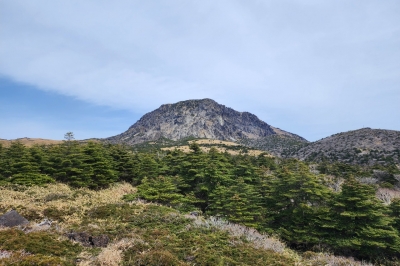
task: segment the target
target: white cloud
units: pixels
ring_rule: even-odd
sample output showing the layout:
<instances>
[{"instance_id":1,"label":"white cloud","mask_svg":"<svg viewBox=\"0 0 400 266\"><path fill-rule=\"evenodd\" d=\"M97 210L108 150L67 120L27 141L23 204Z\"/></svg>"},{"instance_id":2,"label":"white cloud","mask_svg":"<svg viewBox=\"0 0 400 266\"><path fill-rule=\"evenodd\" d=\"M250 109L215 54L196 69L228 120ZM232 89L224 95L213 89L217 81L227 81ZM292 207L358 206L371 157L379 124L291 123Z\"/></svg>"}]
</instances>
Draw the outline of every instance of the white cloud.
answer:
<instances>
[{"instance_id":1,"label":"white cloud","mask_svg":"<svg viewBox=\"0 0 400 266\"><path fill-rule=\"evenodd\" d=\"M271 115L271 110L282 110L294 119L311 121L316 127L324 114L338 114L329 117L333 126L338 127L349 114L344 111L355 104L359 108L366 108L375 102L392 104L391 98L400 99L398 87L400 80L400 22L398 18L400 7L399 1L378 2L374 1L328 1L320 2L300 0L296 1L180 1L166 2L136 1L98 1L0 0L0 73L15 80L31 84L43 90L54 91L93 103L142 112L151 110L163 103L188 99L209 97L237 109L257 112L261 118L279 121L279 111ZM363 94L370 95L377 91L386 91L391 97L380 94L378 99L364 98ZM383 117L386 109L400 112L399 107L377 109ZM362 118L356 111L347 126ZM400 129L398 122L391 127ZM284 125L294 123L289 119ZM358 102L360 95L364 102ZM324 108L328 111L315 111Z\"/></svg>"}]
</instances>

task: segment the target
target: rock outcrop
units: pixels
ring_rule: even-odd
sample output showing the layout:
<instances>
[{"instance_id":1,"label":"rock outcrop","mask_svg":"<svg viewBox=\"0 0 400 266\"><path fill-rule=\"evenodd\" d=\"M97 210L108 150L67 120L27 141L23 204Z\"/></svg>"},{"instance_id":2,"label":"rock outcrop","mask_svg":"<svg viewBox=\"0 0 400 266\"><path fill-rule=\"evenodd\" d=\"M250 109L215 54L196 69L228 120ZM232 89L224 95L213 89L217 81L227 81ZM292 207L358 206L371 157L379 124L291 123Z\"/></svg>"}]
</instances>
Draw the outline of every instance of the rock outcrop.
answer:
<instances>
[{"instance_id":1,"label":"rock outcrop","mask_svg":"<svg viewBox=\"0 0 400 266\"><path fill-rule=\"evenodd\" d=\"M80 242L83 246L92 247L105 247L108 245L110 238L106 235L102 235L92 236L85 232L72 232L66 235L71 240L75 240L73 241Z\"/></svg>"},{"instance_id":2,"label":"rock outcrop","mask_svg":"<svg viewBox=\"0 0 400 266\"><path fill-rule=\"evenodd\" d=\"M149 141L153 141L162 138L173 140L177 140L189 137L236 141L243 139L257 139L276 134L288 136L293 136L303 139L303 138L285 131L275 128L262 121L256 115L246 112L239 112L218 103L210 99L204 99L200 100L192 100L184 101L173 104L164 104L159 108L145 115L125 132L119 135L105 139L112 143L123 143L131 145Z\"/></svg>"},{"instance_id":3,"label":"rock outcrop","mask_svg":"<svg viewBox=\"0 0 400 266\"><path fill-rule=\"evenodd\" d=\"M7 227L21 226L29 224L29 221L22 216L15 210L12 210L0 216L0 226Z\"/></svg>"}]
</instances>

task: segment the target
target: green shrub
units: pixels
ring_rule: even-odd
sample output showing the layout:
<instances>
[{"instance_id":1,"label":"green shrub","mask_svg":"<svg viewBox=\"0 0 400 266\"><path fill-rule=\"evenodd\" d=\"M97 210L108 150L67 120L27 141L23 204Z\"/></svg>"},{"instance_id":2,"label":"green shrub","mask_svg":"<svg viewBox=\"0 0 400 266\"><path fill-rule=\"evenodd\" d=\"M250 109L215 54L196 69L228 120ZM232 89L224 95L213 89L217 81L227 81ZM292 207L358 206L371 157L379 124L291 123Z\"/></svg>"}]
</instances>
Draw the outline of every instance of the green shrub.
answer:
<instances>
[{"instance_id":1,"label":"green shrub","mask_svg":"<svg viewBox=\"0 0 400 266\"><path fill-rule=\"evenodd\" d=\"M37 255L32 255L22 254L19 252L17 252L12 254L13 255L8 258L2 259L1 261L1 265L8 266L10 265L29 266L33 265L38 266L71 266L74 264L71 262L64 261L60 258L51 256Z\"/></svg>"},{"instance_id":2,"label":"green shrub","mask_svg":"<svg viewBox=\"0 0 400 266\"><path fill-rule=\"evenodd\" d=\"M1 231L0 238L0 249L11 251L16 251L25 250L25 251L36 255L37 254L48 256L60 256L67 257L71 258L77 255L82 249L80 245L71 242L67 240L60 241L56 240L57 236L46 232L34 232L27 234L20 230L14 229L10 229L8 230Z\"/></svg>"}]
</instances>

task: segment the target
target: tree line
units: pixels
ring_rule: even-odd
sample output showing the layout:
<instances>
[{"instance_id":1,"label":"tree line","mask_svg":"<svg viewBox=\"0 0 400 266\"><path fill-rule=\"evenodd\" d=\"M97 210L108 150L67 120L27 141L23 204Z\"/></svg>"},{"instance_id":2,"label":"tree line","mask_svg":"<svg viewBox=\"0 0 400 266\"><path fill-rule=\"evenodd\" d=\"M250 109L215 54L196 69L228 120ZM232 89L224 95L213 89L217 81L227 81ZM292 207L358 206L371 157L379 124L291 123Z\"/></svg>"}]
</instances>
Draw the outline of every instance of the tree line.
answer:
<instances>
[{"instance_id":1,"label":"tree line","mask_svg":"<svg viewBox=\"0 0 400 266\"><path fill-rule=\"evenodd\" d=\"M139 198L173 207L183 211L197 211L207 215L218 216L272 234L277 234L292 247L305 250L314 249L328 249L337 254L354 256L368 259L399 258L400 250L400 200L395 200L388 206L375 197L376 186L359 183L357 177L373 173L371 169L364 169L354 165L321 163L317 165L318 172L310 171L309 163L293 159L279 159L263 154L258 156L234 155L211 148L208 152L204 152L194 141L190 146L190 152L186 153L178 150L146 152L134 152L128 147L97 142L80 143L72 140L68 140L58 145L47 145L27 147L19 142L14 142L8 147L0 146L0 185L43 185L53 182L62 182L74 187L87 187L91 189L101 189L119 181L129 182L138 187L137 193L123 196L128 201ZM327 176L341 178L345 180L340 190L336 191L328 184ZM389 168L384 184L395 185L397 181L391 177L399 169Z\"/></svg>"}]
</instances>

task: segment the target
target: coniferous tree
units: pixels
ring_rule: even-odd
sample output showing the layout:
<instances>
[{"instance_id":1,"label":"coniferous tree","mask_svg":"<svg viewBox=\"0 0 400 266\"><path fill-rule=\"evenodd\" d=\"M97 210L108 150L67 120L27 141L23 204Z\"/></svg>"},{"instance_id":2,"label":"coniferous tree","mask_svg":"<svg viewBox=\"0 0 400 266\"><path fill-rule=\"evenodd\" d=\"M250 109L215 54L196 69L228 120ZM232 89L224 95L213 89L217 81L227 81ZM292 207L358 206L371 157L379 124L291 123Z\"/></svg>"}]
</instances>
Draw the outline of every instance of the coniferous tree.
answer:
<instances>
[{"instance_id":1,"label":"coniferous tree","mask_svg":"<svg viewBox=\"0 0 400 266\"><path fill-rule=\"evenodd\" d=\"M5 154L5 149L1 143L0 144L0 186L2 182L5 182L6 178L4 172L5 174L6 169Z\"/></svg>"},{"instance_id":2,"label":"coniferous tree","mask_svg":"<svg viewBox=\"0 0 400 266\"><path fill-rule=\"evenodd\" d=\"M178 189L174 183L171 177L159 176L155 178L151 178L145 177L142 182L138 187L137 195L141 198L150 201L171 206L178 205L181 201L184 196L178 193Z\"/></svg>"},{"instance_id":3,"label":"coniferous tree","mask_svg":"<svg viewBox=\"0 0 400 266\"><path fill-rule=\"evenodd\" d=\"M277 230L281 236L292 244L299 245L312 245L320 242L320 238L323 230L323 222L320 218L321 214L326 213L326 201L330 196L330 191L324 186L319 178L309 172L308 166L301 162L293 160L288 165L284 165L277 175L269 179L265 188L267 189L265 202L266 212L267 227Z\"/></svg>"},{"instance_id":4,"label":"coniferous tree","mask_svg":"<svg viewBox=\"0 0 400 266\"><path fill-rule=\"evenodd\" d=\"M261 198L252 185L246 184L242 178L239 178L233 185L228 187L224 186L218 186L210 195L210 204L207 212L212 215L216 215L224 217L228 220L233 222L242 224L251 227L257 227L261 219L262 210L260 202Z\"/></svg>"},{"instance_id":5,"label":"coniferous tree","mask_svg":"<svg viewBox=\"0 0 400 266\"><path fill-rule=\"evenodd\" d=\"M186 155L182 163L182 167L180 172L180 176L183 183L179 188L181 189L184 194L188 193L193 192L199 200L200 207L203 211L205 209L208 192L207 186L204 186L205 171L204 171L207 164L207 157L205 153L201 151L200 146L194 142L190 144L191 152Z\"/></svg>"},{"instance_id":6,"label":"coniferous tree","mask_svg":"<svg viewBox=\"0 0 400 266\"><path fill-rule=\"evenodd\" d=\"M55 171L54 175L58 181L69 184L74 187L90 187L92 180L91 176L92 174L92 170L86 161L84 161L88 159L84 152L84 148L87 144L83 145L76 141L66 141L59 145L59 149L54 149L55 156L52 160Z\"/></svg>"},{"instance_id":7,"label":"coniferous tree","mask_svg":"<svg viewBox=\"0 0 400 266\"><path fill-rule=\"evenodd\" d=\"M246 183L255 185L259 183L257 171L258 170L254 162L251 161L251 157L249 156L239 156L240 159L236 161L236 163L233 170L233 175L237 178L241 177Z\"/></svg>"},{"instance_id":8,"label":"coniferous tree","mask_svg":"<svg viewBox=\"0 0 400 266\"><path fill-rule=\"evenodd\" d=\"M38 166L41 173L46 174L51 176L53 172L52 165L50 161L50 154L46 151L49 149L43 145L35 145L31 147L30 146L29 151L31 155L33 163L37 165Z\"/></svg>"},{"instance_id":9,"label":"coniferous tree","mask_svg":"<svg viewBox=\"0 0 400 266\"><path fill-rule=\"evenodd\" d=\"M136 168L135 158L131 151L130 151L125 147L121 145L109 145L106 147L109 153L113 160L114 164L114 169L118 175L119 179L127 182L131 182L133 179L133 177L137 175L137 166Z\"/></svg>"},{"instance_id":10,"label":"coniferous tree","mask_svg":"<svg viewBox=\"0 0 400 266\"><path fill-rule=\"evenodd\" d=\"M153 154L141 154L140 161L140 170L139 174L140 178L148 177L149 178L154 178L158 176L159 172L159 166L156 160L155 159Z\"/></svg>"},{"instance_id":11,"label":"coniferous tree","mask_svg":"<svg viewBox=\"0 0 400 266\"><path fill-rule=\"evenodd\" d=\"M351 177L342 185L342 191L337 196L332 207L335 232L332 236L331 242L336 249L342 252L354 253L357 256L366 257L370 258L395 254L399 254L400 250L400 241L397 230L392 227L393 222L393 218L388 215L387 207L382 204L375 196L375 190L372 186L361 184Z\"/></svg>"},{"instance_id":12,"label":"coniferous tree","mask_svg":"<svg viewBox=\"0 0 400 266\"><path fill-rule=\"evenodd\" d=\"M90 181L87 187L94 189L103 188L108 186L119 179L116 174L111 156L108 154L106 149L100 143L90 142L84 146L83 151L84 156L83 161L85 169L84 170L89 176Z\"/></svg>"},{"instance_id":13,"label":"coniferous tree","mask_svg":"<svg viewBox=\"0 0 400 266\"><path fill-rule=\"evenodd\" d=\"M227 186L232 184L232 166L224 155L214 148L211 148L207 154L204 154L204 165L203 174L202 178L198 178L197 191L201 191L202 198L205 202L207 204L210 193L214 190L217 185L223 185Z\"/></svg>"},{"instance_id":14,"label":"coniferous tree","mask_svg":"<svg viewBox=\"0 0 400 266\"><path fill-rule=\"evenodd\" d=\"M389 207L391 211L391 217L393 217L394 221L393 227L400 233L400 199L398 198L396 199L394 199L390 205L389 206Z\"/></svg>"},{"instance_id":15,"label":"coniferous tree","mask_svg":"<svg viewBox=\"0 0 400 266\"><path fill-rule=\"evenodd\" d=\"M42 185L48 183L54 182L54 179L47 175L43 174L40 170L39 164L34 160L28 148L26 148L22 143L18 142L12 142L9 148L5 154L7 159L5 164L6 168L5 174L9 177L8 181L15 184L26 185Z\"/></svg>"}]
</instances>

